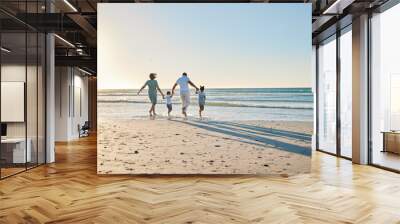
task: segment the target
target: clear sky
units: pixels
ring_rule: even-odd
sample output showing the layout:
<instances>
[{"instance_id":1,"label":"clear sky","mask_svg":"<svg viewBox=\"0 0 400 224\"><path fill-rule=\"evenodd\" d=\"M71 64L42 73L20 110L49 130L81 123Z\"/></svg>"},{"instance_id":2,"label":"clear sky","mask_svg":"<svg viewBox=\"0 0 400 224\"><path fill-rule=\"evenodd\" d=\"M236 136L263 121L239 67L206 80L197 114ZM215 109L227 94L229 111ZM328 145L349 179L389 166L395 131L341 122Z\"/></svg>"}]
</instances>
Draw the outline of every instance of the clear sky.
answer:
<instances>
[{"instance_id":1,"label":"clear sky","mask_svg":"<svg viewBox=\"0 0 400 224\"><path fill-rule=\"evenodd\" d=\"M182 72L187 72L194 84L203 85L209 88L250 87L310 87L312 78L311 71L311 4L266 4L262 3L240 4L134 4L124 3L120 4L113 3L109 4L99 4L98 17L98 89L138 89L148 78L148 74L154 72L158 74L158 81L161 88L170 89Z\"/></svg>"}]
</instances>

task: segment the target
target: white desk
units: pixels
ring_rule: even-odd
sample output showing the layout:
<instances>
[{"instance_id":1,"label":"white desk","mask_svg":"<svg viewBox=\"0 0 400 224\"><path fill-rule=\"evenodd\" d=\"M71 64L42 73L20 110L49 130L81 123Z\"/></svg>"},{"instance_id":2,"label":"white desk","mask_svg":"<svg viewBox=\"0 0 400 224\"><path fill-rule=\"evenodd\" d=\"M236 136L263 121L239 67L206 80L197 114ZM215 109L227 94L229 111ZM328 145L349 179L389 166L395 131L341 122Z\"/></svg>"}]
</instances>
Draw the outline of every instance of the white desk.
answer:
<instances>
[{"instance_id":1,"label":"white desk","mask_svg":"<svg viewBox=\"0 0 400 224\"><path fill-rule=\"evenodd\" d=\"M12 157L13 155L12 162L15 163L20 163L31 162L31 148L32 142L30 138L27 138L27 143L26 152L25 149L25 138L2 138L1 140L1 144L6 146L7 147L12 146L12 152L13 150Z\"/></svg>"}]
</instances>

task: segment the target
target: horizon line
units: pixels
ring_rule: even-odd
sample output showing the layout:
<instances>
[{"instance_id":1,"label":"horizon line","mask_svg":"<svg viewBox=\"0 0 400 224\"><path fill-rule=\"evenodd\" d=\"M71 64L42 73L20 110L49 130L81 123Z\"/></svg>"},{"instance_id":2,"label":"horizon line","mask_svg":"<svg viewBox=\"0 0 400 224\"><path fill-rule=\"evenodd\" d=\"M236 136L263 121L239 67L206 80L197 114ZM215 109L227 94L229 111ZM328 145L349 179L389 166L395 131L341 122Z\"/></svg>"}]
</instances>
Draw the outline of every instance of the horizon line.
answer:
<instances>
[{"instance_id":1,"label":"horizon line","mask_svg":"<svg viewBox=\"0 0 400 224\"><path fill-rule=\"evenodd\" d=\"M312 89L312 86L308 86L310 87L210 87L206 89L296 89L307 88ZM128 90L132 89L133 90L137 90L141 88L98 88L98 90ZM175 88L178 90L179 90L179 88ZM160 89L164 89L166 88L162 88Z\"/></svg>"}]
</instances>

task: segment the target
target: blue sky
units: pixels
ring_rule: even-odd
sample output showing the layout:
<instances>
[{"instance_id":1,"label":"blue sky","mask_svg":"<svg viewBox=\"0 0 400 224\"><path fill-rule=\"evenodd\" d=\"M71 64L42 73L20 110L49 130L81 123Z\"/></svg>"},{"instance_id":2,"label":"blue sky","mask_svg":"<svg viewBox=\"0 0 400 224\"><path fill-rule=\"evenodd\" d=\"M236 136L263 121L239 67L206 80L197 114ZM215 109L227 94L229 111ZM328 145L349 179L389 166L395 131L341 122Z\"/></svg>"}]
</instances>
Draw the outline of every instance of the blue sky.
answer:
<instances>
[{"instance_id":1,"label":"blue sky","mask_svg":"<svg viewBox=\"0 0 400 224\"><path fill-rule=\"evenodd\" d=\"M139 88L147 79L150 72L157 72L159 84L163 88L170 88L182 72L187 72L195 83L209 87L311 87L311 4L266 4L262 3L252 4L99 4L98 21L98 84L100 89L121 88Z\"/></svg>"}]
</instances>

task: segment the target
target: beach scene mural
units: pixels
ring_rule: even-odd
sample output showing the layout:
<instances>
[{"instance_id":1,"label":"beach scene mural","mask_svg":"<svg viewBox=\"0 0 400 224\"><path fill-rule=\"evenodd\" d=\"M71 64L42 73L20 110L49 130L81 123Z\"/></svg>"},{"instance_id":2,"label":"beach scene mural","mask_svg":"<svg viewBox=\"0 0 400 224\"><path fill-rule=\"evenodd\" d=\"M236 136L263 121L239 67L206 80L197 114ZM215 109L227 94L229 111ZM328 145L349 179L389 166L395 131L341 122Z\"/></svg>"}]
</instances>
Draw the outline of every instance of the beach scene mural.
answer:
<instances>
[{"instance_id":1,"label":"beach scene mural","mask_svg":"<svg viewBox=\"0 0 400 224\"><path fill-rule=\"evenodd\" d=\"M274 4L125 4L105 4L98 4L98 155L97 170L99 174L245 174L290 176L310 171L314 97L312 87L311 54L311 10L310 5Z\"/></svg>"}]
</instances>

